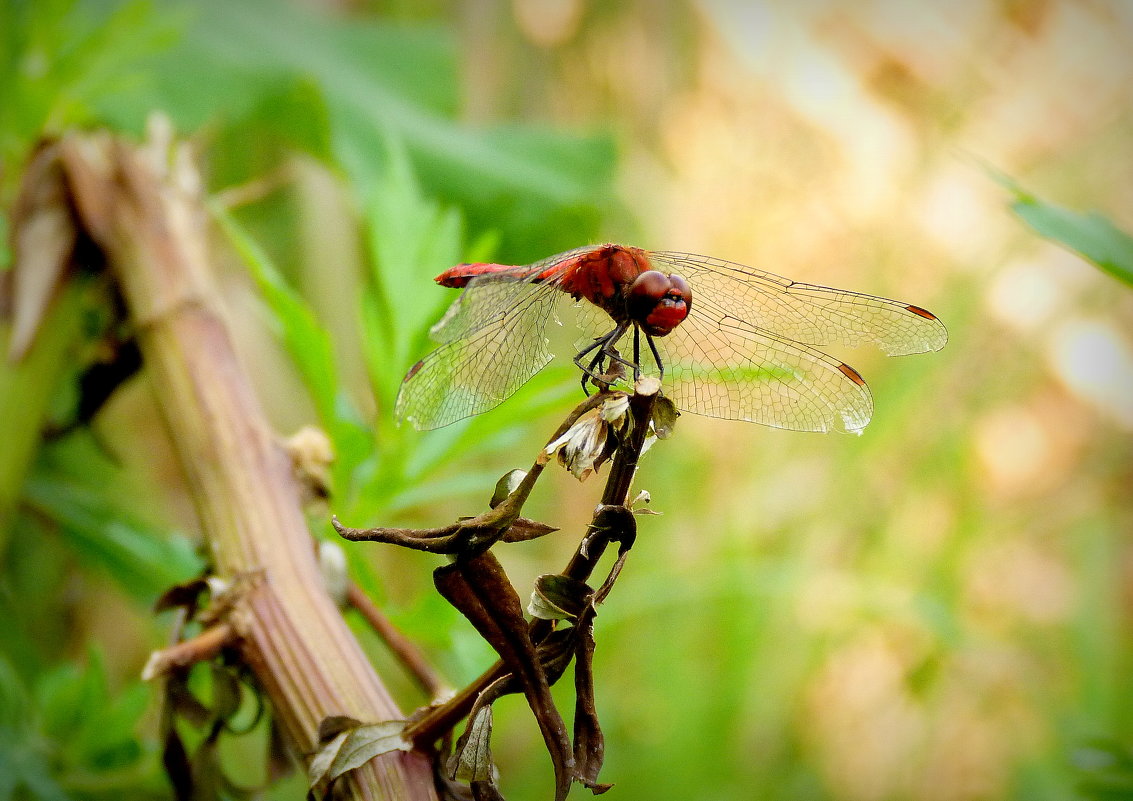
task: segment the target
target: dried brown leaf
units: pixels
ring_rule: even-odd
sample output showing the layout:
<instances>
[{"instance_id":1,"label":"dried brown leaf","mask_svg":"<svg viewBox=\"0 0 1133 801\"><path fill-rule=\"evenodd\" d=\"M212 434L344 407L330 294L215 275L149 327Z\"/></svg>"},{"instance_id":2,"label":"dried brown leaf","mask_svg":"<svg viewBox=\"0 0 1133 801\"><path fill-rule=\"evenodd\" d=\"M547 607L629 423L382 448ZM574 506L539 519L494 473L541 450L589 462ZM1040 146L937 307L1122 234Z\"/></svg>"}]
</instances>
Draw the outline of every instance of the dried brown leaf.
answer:
<instances>
[{"instance_id":1,"label":"dried brown leaf","mask_svg":"<svg viewBox=\"0 0 1133 801\"><path fill-rule=\"evenodd\" d=\"M556 801L562 801L569 790L573 774L573 756L565 724L554 703L549 683L530 635L529 626L523 615L522 604L498 560L488 551L471 558L462 559L434 571L434 583L443 596L473 623L479 633L495 648L521 685L542 733L554 766L556 778Z\"/></svg>"},{"instance_id":2,"label":"dried brown leaf","mask_svg":"<svg viewBox=\"0 0 1133 801\"><path fill-rule=\"evenodd\" d=\"M604 740L595 706L593 666L593 655L595 648L593 625L594 610L592 606L579 622L575 659L575 680L576 702L574 725L574 750L577 778L596 795L609 789L613 785L598 783L597 778L604 761Z\"/></svg>"},{"instance_id":3,"label":"dried brown leaf","mask_svg":"<svg viewBox=\"0 0 1133 801\"><path fill-rule=\"evenodd\" d=\"M551 620L575 620L586 607L587 601L593 591L585 582L559 574L544 574L535 579L533 592L528 605L528 613L537 618Z\"/></svg>"},{"instance_id":4,"label":"dried brown leaf","mask_svg":"<svg viewBox=\"0 0 1133 801\"><path fill-rule=\"evenodd\" d=\"M491 704L484 704L475 713L464 732L457 742L454 752L448 762L448 770L451 778L469 782L480 782L491 781L495 778L490 743L493 726L493 718Z\"/></svg>"},{"instance_id":5,"label":"dried brown leaf","mask_svg":"<svg viewBox=\"0 0 1133 801\"><path fill-rule=\"evenodd\" d=\"M557 528L528 518L520 517L508 528L500 538L500 541L511 543L532 540L560 530Z\"/></svg>"}]
</instances>

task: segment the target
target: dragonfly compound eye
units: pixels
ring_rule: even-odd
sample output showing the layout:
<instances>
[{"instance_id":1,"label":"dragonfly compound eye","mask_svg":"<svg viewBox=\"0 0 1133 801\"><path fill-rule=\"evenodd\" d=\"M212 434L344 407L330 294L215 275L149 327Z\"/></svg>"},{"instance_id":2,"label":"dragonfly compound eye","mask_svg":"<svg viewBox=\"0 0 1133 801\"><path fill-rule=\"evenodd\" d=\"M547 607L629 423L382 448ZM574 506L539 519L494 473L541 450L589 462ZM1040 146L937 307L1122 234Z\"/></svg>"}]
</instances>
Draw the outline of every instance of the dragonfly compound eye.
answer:
<instances>
[{"instance_id":1,"label":"dragonfly compound eye","mask_svg":"<svg viewBox=\"0 0 1133 801\"><path fill-rule=\"evenodd\" d=\"M626 306L629 318L640 325L647 334L654 336L663 336L669 333L687 317L691 304L691 289L683 279L675 275L667 276L658 271L650 270L640 274L628 288Z\"/></svg>"}]
</instances>

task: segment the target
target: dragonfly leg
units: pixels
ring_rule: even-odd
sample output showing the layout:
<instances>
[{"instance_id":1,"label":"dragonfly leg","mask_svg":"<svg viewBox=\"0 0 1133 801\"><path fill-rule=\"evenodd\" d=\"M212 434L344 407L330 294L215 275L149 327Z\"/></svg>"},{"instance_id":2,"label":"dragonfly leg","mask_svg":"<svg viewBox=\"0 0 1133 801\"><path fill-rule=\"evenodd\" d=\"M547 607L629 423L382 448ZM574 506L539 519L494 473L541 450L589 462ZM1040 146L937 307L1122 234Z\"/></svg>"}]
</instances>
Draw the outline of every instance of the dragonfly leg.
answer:
<instances>
[{"instance_id":1,"label":"dragonfly leg","mask_svg":"<svg viewBox=\"0 0 1133 801\"><path fill-rule=\"evenodd\" d=\"M601 350L588 367L584 367L581 362L584 357L591 352L602 347L608 335L595 338L594 342L578 353L576 355L573 360L582 372L581 384L585 394L589 397L589 390L587 386L588 381L594 378L594 370L602 356Z\"/></svg>"},{"instance_id":2,"label":"dragonfly leg","mask_svg":"<svg viewBox=\"0 0 1133 801\"><path fill-rule=\"evenodd\" d=\"M634 344L633 361L634 377L635 383L640 377L641 372L640 363L640 334L641 330L639 326L634 325Z\"/></svg>"},{"instance_id":3,"label":"dragonfly leg","mask_svg":"<svg viewBox=\"0 0 1133 801\"><path fill-rule=\"evenodd\" d=\"M663 361L660 356L653 337L647 333L646 335L646 339L659 370L659 380L663 380L665 371L665 367Z\"/></svg>"},{"instance_id":4,"label":"dragonfly leg","mask_svg":"<svg viewBox=\"0 0 1133 801\"><path fill-rule=\"evenodd\" d=\"M597 338L594 342L576 355L573 361L583 372L582 383L584 391L588 393L587 383L591 382L600 387L608 387L610 382L602 375L603 362L608 358L627 365L631 364L621 357L614 347L628 328L629 323L619 323L614 329L607 334ZM585 367L582 362L583 358L596 349L598 351Z\"/></svg>"}]
</instances>

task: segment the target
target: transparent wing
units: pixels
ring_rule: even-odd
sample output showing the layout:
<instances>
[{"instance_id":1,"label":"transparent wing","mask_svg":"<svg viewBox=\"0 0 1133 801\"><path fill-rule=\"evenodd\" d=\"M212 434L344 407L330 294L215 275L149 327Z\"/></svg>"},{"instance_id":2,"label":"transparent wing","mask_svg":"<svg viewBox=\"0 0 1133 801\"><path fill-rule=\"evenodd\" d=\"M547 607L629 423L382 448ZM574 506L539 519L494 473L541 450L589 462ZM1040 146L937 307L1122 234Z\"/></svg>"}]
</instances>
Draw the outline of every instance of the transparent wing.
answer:
<instances>
[{"instance_id":1,"label":"transparent wing","mask_svg":"<svg viewBox=\"0 0 1133 801\"><path fill-rule=\"evenodd\" d=\"M461 339L486 326L500 323L517 305L521 305L534 288L521 272L505 273L494 273L473 279L448 308L443 316L430 330L430 335L435 341L446 343Z\"/></svg>"},{"instance_id":2,"label":"transparent wing","mask_svg":"<svg viewBox=\"0 0 1133 801\"><path fill-rule=\"evenodd\" d=\"M562 279L560 267L579 254L592 249L588 246L557 254L527 266L501 267L473 278L462 293L430 331L431 336L438 342L451 342L467 336L485 326L496 324L532 290L532 285L558 285Z\"/></svg>"},{"instance_id":3,"label":"transparent wing","mask_svg":"<svg viewBox=\"0 0 1133 801\"><path fill-rule=\"evenodd\" d=\"M869 423L873 408L872 396L861 377L849 366L812 348L730 318L722 323L697 311L695 294L692 314L668 336L654 340L665 364L664 394L681 410L719 418L749 421L780 428L804 431L860 431Z\"/></svg>"},{"instance_id":4,"label":"transparent wing","mask_svg":"<svg viewBox=\"0 0 1133 801\"><path fill-rule=\"evenodd\" d=\"M551 360L544 331L561 293L552 282L536 284L512 279L491 281L487 275L469 283L434 331L443 344L415 365L404 379L397 398L395 413L399 420L407 420L420 430L434 429L493 408L507 399Z\"/></svg>"},{"instance_id":5,"label":"transparent wing","mask_svg":"<svg viewBox=\"0 0 1133 801\"><path fill-rule=\"evenodd\" d=\"M675 252L650 252L648 256L658 270L680 274L693 288L692 312L705 315L724 328L740 320L752 328L771 332L808 345L840 344L848 347L871 342L888 355L902 355L940 350L947 342L947 332L943 324L927 311L903 302L855 292L802 283L721 259Z\"/></svg>"}]
</instances>

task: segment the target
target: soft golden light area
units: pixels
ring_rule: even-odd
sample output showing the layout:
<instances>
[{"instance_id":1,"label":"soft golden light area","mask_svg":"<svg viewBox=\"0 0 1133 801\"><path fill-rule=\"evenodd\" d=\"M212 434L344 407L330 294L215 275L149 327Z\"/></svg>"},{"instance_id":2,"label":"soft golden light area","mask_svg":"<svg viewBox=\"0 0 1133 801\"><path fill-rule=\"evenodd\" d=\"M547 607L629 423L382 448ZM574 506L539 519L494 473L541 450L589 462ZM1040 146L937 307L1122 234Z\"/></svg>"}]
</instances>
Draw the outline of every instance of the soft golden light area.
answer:
<instances>
[{"instance_id":1,"label":"soft golden light area","mask_svg":"<svg viewBox=\"0 0 1133 801\"><path fill-rule=\"evenodd\" d=\"M1021 621L1050 624L1062 621L1072 611L1075 598L1073 580L1059 554L1009 532L1002 532L1000 541L984 544L969 554L967 596L978 625L996 627L1009 626Z\"/></svg>"},{"instance_id":2,"label":"soft golden light area","mask_svg":"<svg viewBox=\"0 0 1133 801\"><path fill-rule=\"evenodd\" d=\"M1133 349L1126 334L1106 322L1084 318L1066 321L1052 332L1049 354L1053 370L1071 391L1126 431L1133 430Z\"/></svg>"},{"instance_id":3,"label":"soft golden light area","mask_svg":"<svg viewBox=\"0 0 1133 801\"><path fill-rule=\"evenodd\" d=\"M542 46L549 47L561 44L576 33L580 20L582 11L582 0L513 0L513 7L516 21L523 33L532 41Z\"/></svg>"},{"instance_id":4,"label":"soft golden light area","mask_svg":"<svg viewBox=\"0 0 1133 801\"><path fill-rule=\"evenodd\" d=\"M1049 487L1050 480L1045 477L1051 468L1052 445L1042 420L1026 408L1012 407L994 411L977 422L974 434L975 446L991 491L999 495L1035 494Z\"/></svg>"},{"instance_id":5,"label":"soft golden light area","mask_svg":"<svg viewBox=\"0 0 1133 801\"><path fill-rule=\"evenodd\" d=\"M808 734L818 753L819 766L830 784L841 788L841 797L855 801L878 801L898 795L909 773L909 765L919 750L926 728L925 712L906 690L904 678L908 665L882 630L865 630L854 640L832 652L814 679L807 693L805 712L809 721Z\"/></svg>"}]
</instances>

